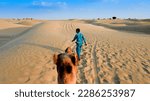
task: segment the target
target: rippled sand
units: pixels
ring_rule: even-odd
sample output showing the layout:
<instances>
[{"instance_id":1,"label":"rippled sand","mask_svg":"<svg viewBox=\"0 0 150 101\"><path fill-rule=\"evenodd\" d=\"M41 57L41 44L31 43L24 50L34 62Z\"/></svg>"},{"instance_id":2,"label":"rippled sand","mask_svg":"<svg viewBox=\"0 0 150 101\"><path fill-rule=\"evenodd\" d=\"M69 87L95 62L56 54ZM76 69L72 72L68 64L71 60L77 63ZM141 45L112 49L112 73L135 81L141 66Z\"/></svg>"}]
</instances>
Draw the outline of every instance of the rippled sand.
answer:
<instances>
[{"instance_id":1,"label":"rippled sand","mask_svg":"<svg viewBox=\"0 0 150 101\"><path fill-rule=\"evenodd\" d=\"M33 84L37 83L42 84L57 84L57 76L56 67L53 63L52 57L54 53L59 53L64 52L65 48L71 46L75 52L75 44L71 42L75 34L75 30L78 26L85 36L87 40L88 46L83 46L83 50L81 56L81 60L78 67L77 83L82 84L108 84L106 83L112 84L121 83L121 84L140 83L141 84L150 83L150 35L138 34L113 30L106 28L89 24L83 23L79 21L46 21L31 27L20 29L12 29L10 28L6 30L2 29L0 31L0 83L22 83ZM14 33L8 33L12 31Z\"/></svg>"}]
</instances>

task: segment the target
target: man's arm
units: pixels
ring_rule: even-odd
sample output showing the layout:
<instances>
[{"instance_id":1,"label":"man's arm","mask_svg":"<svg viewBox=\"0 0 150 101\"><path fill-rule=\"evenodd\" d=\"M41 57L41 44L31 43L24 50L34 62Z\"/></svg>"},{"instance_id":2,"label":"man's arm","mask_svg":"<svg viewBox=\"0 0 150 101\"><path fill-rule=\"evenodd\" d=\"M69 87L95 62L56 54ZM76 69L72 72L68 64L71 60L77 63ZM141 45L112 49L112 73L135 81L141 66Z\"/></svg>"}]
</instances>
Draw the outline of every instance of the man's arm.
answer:
<instances>
[{"instance_id":1,"label":"man's arm","mask_svg":"<svg viewBox=\"0 0 150 101\"><path fill-rule=\"evenodd\" d=\"M84 41L85 45L87 45L85 37L82 35L82 37Z\"/></svg>"},{"instance_id":2,"label":"man's arm","mask_svg":"<svg viewBox=\"0 0 150 101\"><path fill-rule=\"evenodd\" d=\"M72 41L72 42L76 40L77 36L76 34L75 36Z\"/></svg>"}]
</instances>

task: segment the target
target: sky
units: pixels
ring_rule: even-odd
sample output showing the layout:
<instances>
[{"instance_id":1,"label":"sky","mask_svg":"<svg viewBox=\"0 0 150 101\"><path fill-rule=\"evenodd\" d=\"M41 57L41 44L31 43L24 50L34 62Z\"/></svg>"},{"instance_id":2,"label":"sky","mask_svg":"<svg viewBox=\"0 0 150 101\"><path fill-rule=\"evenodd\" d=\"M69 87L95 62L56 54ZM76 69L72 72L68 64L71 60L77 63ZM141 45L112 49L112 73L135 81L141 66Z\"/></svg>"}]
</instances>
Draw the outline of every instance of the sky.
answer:
<instances>
[{"instance_id":1,"label":"sky","mask_svg":"<svg viewBox=\"0 0 150 101\"><path fill-rule=\"evenodd\" d=\"M119 18L138 18L142 19L146 18L150 18L150 0L0 0L0 18L23 18L30 17L38 19L85 19L104 18L110 18L113 16L115 16Z\"/></svg>"}]
</instances>

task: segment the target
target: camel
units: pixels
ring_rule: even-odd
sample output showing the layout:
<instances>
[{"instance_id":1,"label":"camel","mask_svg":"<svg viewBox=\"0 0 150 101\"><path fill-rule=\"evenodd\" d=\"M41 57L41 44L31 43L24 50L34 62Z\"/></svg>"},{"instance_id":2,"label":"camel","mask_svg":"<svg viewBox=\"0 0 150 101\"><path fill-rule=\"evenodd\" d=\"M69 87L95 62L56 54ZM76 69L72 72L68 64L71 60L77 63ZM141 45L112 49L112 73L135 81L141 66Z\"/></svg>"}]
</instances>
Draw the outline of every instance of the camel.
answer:
<instances>
[{"instance_id":1,"label":"camel","mask_svg":"<svg viewBox=\"0 0 150 101\"><path fill-rule=\"evenodd\" d=\"M57 77L58 83L59 84L76 84L77 67L78 63L77 55L74 53L72 51L70 47L68 47L65 51L65 53L61 53L57 55L58 54L54 54L53 56L53 60L57 67L58 79Z\"/></svg>"}]
</instances>

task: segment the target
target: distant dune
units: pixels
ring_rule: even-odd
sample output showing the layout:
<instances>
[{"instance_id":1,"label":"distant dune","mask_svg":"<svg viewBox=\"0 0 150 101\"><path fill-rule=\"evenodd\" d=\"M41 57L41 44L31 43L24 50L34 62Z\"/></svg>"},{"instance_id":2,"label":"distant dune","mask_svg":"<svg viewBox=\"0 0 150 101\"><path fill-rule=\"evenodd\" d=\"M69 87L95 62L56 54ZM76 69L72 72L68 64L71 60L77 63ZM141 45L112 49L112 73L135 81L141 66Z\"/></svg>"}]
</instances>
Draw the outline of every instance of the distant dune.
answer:
<instances>
[{"instance_id":1,"label":"distant dune","mask_svg":"<svg viewBox=\"0 0 150 101\"><path fill-rule=\"evenodd\" d=\"M58 21L41 21L8 19L1 19L0 22L0 84L7 84L57 84L57 75L56 66L53 62L52 58L54 53L58 54L63 52L69 45L75 52L75 43L71 42L75 34L75 29L80 28L82 33L84 34L87 40L88 45L86 46L83 45L83 49L81 55L81 60L78 66L77 83L80 84L150 84L150 35L146 34L132 34L132 31L135 33L148 33L149 31L149 22L145 21L137 22L125 20L116 21L116 22L108 20L98 21L89 21L85 23L85 21L74 20L66 21L68 20ZM133 25L136 29L131 31L126 31L118 28L125 27L130 27ZM147 31L139 31L139 26L145 28L144 26L148 26L146 28ZM100 24L102 26L96 26ZM118 30L113 30L116 28Z\"/></svg>"},{"instance_id":2,"label":"distant dune","mask_svg":"<svg viewBox=\"0 0 150 101\"><path fill-rule=\"evenodd\" d=\"M27 19L29 20L23 19L0 19L0 29L6 29L11 28L15 28L28 27L32 27L32 26L41 22L43 21L39 20L31 20Z\"/></svg>"},{"instance_id":3,"label":"distant dune","mask_svg":"<svg viewBox=\"0 0 150 101\"><path fill-rule=\"evenodd\" d=\"M8 21L5 19L0 19L0 29L10 28L19 27L23 27L25 26L21 25Z\"/></svg>"},{"instance_id":4,"label":"distant dune","mask_svg":"<svg viewBox=\"0 0 150 101\"><path fill-rule=\"evenodd\" d=\"M20 36L26 32L32 27L37 24L41 23L43 21L37 20L33 20L27 19L29 20L23 19L0 19L0 46L1 46L11 40L16 38Z\"/></svg>"},{"instance_id":5,"label":"distant dune","mask_svg":"<svg viewBox=\"0 0 150 101\"><path fill-rule=\"evenodd\" d=\"M116 20L110 19L112 20L108 19L106 20L85 20L86 23L88 23L96 25L102 26L113 29L123 31L137 32L135 33L139 32L140 34L144 33L146 34L150 34L150 19L136 20L132 19L134 20L130 19L130 20L114 19Z\"/></svg>"}]
</instances>

